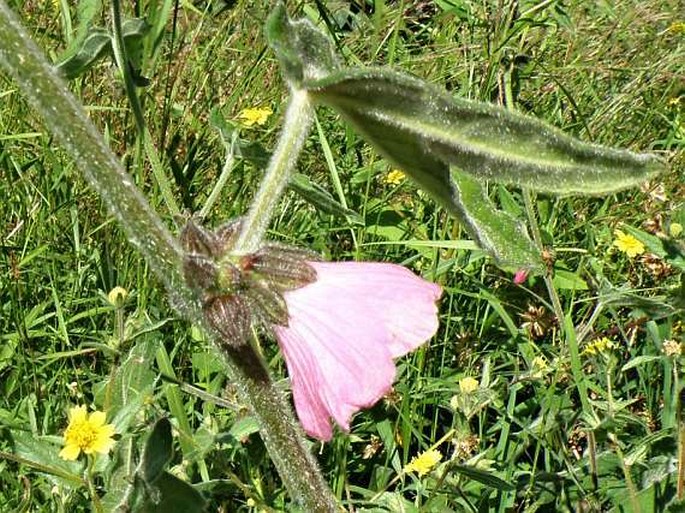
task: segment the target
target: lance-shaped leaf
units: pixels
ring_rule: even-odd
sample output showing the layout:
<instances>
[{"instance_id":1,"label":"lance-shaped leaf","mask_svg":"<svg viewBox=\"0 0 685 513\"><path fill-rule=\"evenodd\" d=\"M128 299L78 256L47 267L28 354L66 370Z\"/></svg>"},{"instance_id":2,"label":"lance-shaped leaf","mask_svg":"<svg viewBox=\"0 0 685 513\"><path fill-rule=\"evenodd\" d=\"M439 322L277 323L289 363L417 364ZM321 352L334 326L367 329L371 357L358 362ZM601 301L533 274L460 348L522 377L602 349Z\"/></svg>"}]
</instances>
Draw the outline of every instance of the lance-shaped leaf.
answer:
<instances>
[{"instance_id":1,"label":"lance-shaped leaf","mask_svg":"<svg viewBox=\"0 0 685 513\"><path fill-rule=\"evenodd\" d=\"M299 87L304 81L320 79L326 76L338 66L336 57L329 39L311 23L305 19L293 21L289 18L283 4L279 2L269 16L266 23L265 32L269 43L281 65L284 77L290 84Z\"/></svg>"},{"instance_id":2,"label":"lance-shaped leaf","mask_svg":"<svg viewBox=\"0 0 685 513\"><path fill-rule=\"evenodd\" d=\"M323 212L339 217L344 217L349 222L353 224L363 224L363 219L359 214L352 210L345 207L339 202L325 189L311 180L308 176L301 173L296 173L290 178L289 187L308 202Z\"/></svg>"},{"instance_id":3,"label":"lance-shaped leaf","mask_svg":"<svg viewBox=\"0 0 685 513\"><path fill-rule=\"evenodd\" d=\"M373 144L380 153L401 165L403 169L444 204L448 203L452 187L446 167L452 165L476 177L556 194L602 194L633 186L664 170L664 162L650 154L638 154L582 142L539 120L492 105L456 98L419 79L392 70L371 68L341 70L317 81L310 81L305 84L314 99L335 109Z\"/></svg>"},{"instance_id":4,"label":"lance-shaped leaf","mask_svg":"<svg viewBox=\"0 0 685 513\"><path fill-rule=\"evenodd\" d=\"M112 37L105 28L89 28L87 33L82 37L77 46L70 48L66 51L62 61L57 66L64 74L67 79L74 79L87 71L101 58L112 53ZM124 21L122 28L122 34L130 56L139 52L140 42L150 28L145 19L135 18Z\"/></svg>"}]
</instances>

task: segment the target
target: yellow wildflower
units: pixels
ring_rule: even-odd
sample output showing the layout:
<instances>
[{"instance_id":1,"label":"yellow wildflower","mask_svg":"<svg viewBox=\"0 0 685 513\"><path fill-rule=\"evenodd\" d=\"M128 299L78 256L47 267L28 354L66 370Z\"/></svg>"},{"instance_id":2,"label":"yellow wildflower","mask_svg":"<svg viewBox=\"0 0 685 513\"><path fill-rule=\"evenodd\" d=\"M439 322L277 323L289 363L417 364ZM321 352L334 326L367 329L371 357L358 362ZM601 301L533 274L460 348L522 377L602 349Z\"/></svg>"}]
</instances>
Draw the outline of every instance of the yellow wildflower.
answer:
<instances>
[{"instance_id":1,"label":"yellow wildflower","mask_svg":"<svg viewBox=\"0 0 685 513\"><path fill-rule=\"evenodd\" d=\"M603 337L588 344L582 352L583 355L589 355L593 356L601 353L608 352L618 347L617 344L606 337Z\"/></svg>"},{"instance_id":2,"label":"yellow wildflower","mask_svg":"<svg viewBox=\"0 0 685 513\"><path fill-rule=\"evenodd\" d=\"M261 126L265 124L269 117L273 112L271 108L267 107L257 107L253 108L249 108L242 110L238 116L239 119L244 126L250 127L256 124Z\"/></svg>"},{"instance_id":3,"label":"yellow wildflower","mask_svg":"<svg viewBox=\"0 0 685 513\"><path fill-rule=\"evenodd\" d=\"M626 234L619 230L615 230L616 241L614 239L613 245L620 251L624 253L629 257L634 257L643 253L645 250L643 243L633 236L628 234Z\"/></svg>"},{"instance_id":4,"label":"yellow wildflower","mask_svg":"<svg viewBox=\"0 0 685 513\"><path fill-rule=\"evenodd\" d=\"M100 453L107 454L115 443L112 437L116 431L112 424L105 424L106 416L104 412L95 411L89 415L85 406L78 406L69 409L69 423L64 434L64 447L59 454L62 459L69 460L76 460L82 451L86 454Z\"/></svg>"},{"instance_id":5,"label":"yellow wildflower","mask_svg":"<svg viewBox=\"0 0 685 513\"><path fill-rule=\"evenodd\" d=\"M405 173L398 169L393 169L388 173L384 179L384 183L392 185L399 185L406 177Z\"/></svg>"},{"instance_id":6,"label":"yellow wildflower","mask_svg":"<svg viewBox=\"0 0 685 513\"><path fill-rule=\"evenodd\" d=\"M548 369L548 364L545 358L540 356L536 356L538 357L534 357L531 363L531 367L532 369L536 369L542 371Z\"/></svg>"},{"instance_id":7,"label":"yellow wildflower","mask_svg":"<svg viewBox=\"0 0 685 513\"><path fill-rule=\"evenodd\" d=\"M475 392L479 387L479 381L472 377L465 377L459 381L459 389L462 394L469 394Z\"/></svg>"},{"instance_id":8,"label":"yellow wildflower","mask_svg":"<svg viewBox=\"0 0 685 513\"><path fill-rule=\"evenodd\" d=\"M674 238L678 238L683 232L683 227L680 223L674 222L670 224L669 228L669 232L670 236Z\"/></svg>"},{"instance_id":9,"label":"yellow wildflower","mask_svg":"<svg viewBox=\"0 0 685 513\"><path fill-rule=\"evenodd\" d=\"M442 454L435 449L431 449L412 459L403 469L405 473L416 472L420 477L430 472L442 459Z\"/></svg>"},{"instance_id":10,"label":"yellow wildflower","mask_svg":"<svg viewBox=\"0 0 685 513\"><path fill-rule=\"evenodd\" d=\"M109 292L107 297L110 304L118 309L122 307L128 295L128 291L120 286L116 286Z\"/></svg>"},{"instance_id":11,"label":"yellow wildflower","mask_svg":"<svg viewBox=\"0 0 685 513\"><path fill-rule=\"evenodd\" d=\"M685 34L685 22L680 21L678 22L673 22L667 29L669 32L677 34Z\"/></svg>"},{"instance_id":12,"label":"yellow wildflower","mask_svg":"<svg viewBox=\"0 0 685 513\"><path fill-rule=\"evenodd\" d=\"M542 378L549 370L549 365L545 358L540 356L538 356L533 358L530 365L530 376L535 379Z\"/></svg>"}]
</instances>

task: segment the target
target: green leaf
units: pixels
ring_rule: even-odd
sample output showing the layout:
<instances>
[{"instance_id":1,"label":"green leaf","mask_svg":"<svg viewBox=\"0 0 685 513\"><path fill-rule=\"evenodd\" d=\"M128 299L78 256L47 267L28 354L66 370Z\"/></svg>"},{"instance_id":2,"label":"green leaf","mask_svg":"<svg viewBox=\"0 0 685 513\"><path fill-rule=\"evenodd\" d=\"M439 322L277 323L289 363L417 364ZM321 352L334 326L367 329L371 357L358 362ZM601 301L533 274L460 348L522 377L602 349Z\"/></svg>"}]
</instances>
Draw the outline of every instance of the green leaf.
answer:
<instances>
[{"instance_id":1,"label":"green leaf","mask_svg":"<svg viewBox=\"0 0 685 513\"><path fill-rule=\"evenodd\" d=\"M82 473L83 466L81 462L72 462L63 460L59 457L60 447L50 443L43 438L24 431L13 430L10 437L13 442L13 454L0 452L0 459L8 459L30 467L35 470L49 474L58 481L70 487L77 487L83 484Z\"/></svg>"},{"instance_id":2,"label":"green leaf","mask_svg":"<svg viewBox=\"0 0 685 513\"><path fill-rule=\"evenodd\" d=\"M112 53L112 42L110 33L105 28L90 28L87 33L65 52L61 62L57 64L57 68L62 71L67 79L74 79L87 71L101 58ZM136 56L142 48L141 40L149 30L149 26L143 18L127 19L122 26L122 33L129 55L135 57L134 61L139 60Z\"/></svg>"},{"instance_id":3,"label":"green leaf","mask_svg":"<svg viewBox=\"0 0 685 513\"><path fill-rule=\"evenodd\" d=\"M57 65L57 68L62 71L67 79L73 79L84 73L101 57L111 50L111 39L109 34L105 29L99 28L94 28L84 38L79 49L74 52L68 50L71 55Z\"/></svg>"},{"instance_id":4,"label":"green leaf","mask_svg":"<svg viewBox=\"0 0 685 513\"><path fill-rule=\"evenodd\" d=\"M499 265L517 268L526 268L532 271L541 271L544 267L540 253L528 235L524 224L506 212L497 210L490 200L483 186L479 181L468 175L454 170L452 176L454 185L453 208L453 213L460 221L478 244L482 248L492 255Z\"/></svg>"},{"instance_id":5,"label":"green leaf","mask_svg":"<svg viewBox=\"0 0 685 513\"><path fill-rule=\"evenodd\" d=\"M553 280L554 287L558 289L577 290L575 291L583 290L587 290L588 288L587 282L577 274L571 271L563 269L555 269Z\"/></svg>"},{"instance_id":6,"label":"green leaf","mask_svg":"<svg viewBox=\"0 0 685 513\"><path fill-rule=\"evenodd\" d=\"M80 0L77 8L78 24L76 28L74 36L66 49L62 54L60 60L65 61L76 54L83 46L85 40L91 32L93 25L93 21L101 14L102 6L100 0Z\"/></svg>"},{"instance_id":7,"label":"green leaf","mask_svg":"<svg viewBox=\"0 0 685 513\"><path fill-rule=\"evenodd\" d=\"M171 430L171 424L167 418L161 418L155 424L145 444L140 467L142 472L142 478L146 483L151 484L157 480L173 457L173 442Z\"/></svg>"},{"instance_id":8,"label":"green leaf","mask_svg":"<svg viewBox=\"0 0 685 513\"><path fill-rule=\"evenodd\" d=\"M295 173L291 178L288 186L304 199L320 210L328 214L347 219L351 224L363 224L363 220L361 216L352 210L345 207L323 188L311 180L306 175L299 173Z\"/></svg>"},{"instance_id":9,"label":"green leaf","mask_svg":"<svg viewBox=\"0 0 685 513\"><path fill-rule=\"evenodd\" d=\"M267 40L274 51L282 69L285 79L294 85L299 87L304 81L320 79L326 76L338 66L336 57L329 39L309 21L304 19L296 21L290 19L283 4L279 2L268 17L265 28Z\"/></svg>"},{"instance_id":10,"label":"green leaf","mask_svg":"<svg viewBox=\"0 0 685 513\"><path fill-rule=\"evenodd\" d=\"M100 384L96 390L95 401L106 412L115 414L111 420L119 433L125 433L138 414L146 401L151 395L156 373L151 370L152 363L158 342L150 337L143 337L131 349L121 364L106 381Z\"/></svg>"},{"instance_id":11,"label":"green leaf","mask_svg":"<svg viewBox=\"0 0 685 513\"><path fill-rule=\"evenodd\" d=\"M492 105L454 97L424 81L399 72L386 69L343 69L317 81L309 81L305 85L315 100L336 110L387 158L397 164L443 204L450 205L452 188L446 167L454 166L482 180L490 180L555 194L601 194L637 185L665 169L665 163L651 154L638 154L582 142L539 120Z\"/></svg>"},{"instance_id":12,"label":"green leaf","mask_svg":"<svg viewBox=\"0 0 685 513\"><path fill-rule=\"evenodd\" d=\"M241 441L253 434L257 433L259 430L259 425L256 419L251 416L247 416L235 421L231 427L229 433L234 439Z\"/></svg>"},{"instance_id":13,"label":"green leaf","mask_svg":"<svg viewBox=\"0 0 685 513\"><path fill-rule=\"evenodd\" d=\"M627 363L621 367L621 371L624 372L633 368L635 368L647 363L661 360L662 358L661 356L651 355L641 355L631 359L628 363Z\"/></svg>"},{"instance_id":14,"label":"green leaf","mask_svg":"<svg viewBox=\"0 0 685 513\"><path fill-rule=\"evenodd\" d=\"M163 472L155 483L154 488L154 497L149 497L142 506L138 513L200 513L205 511L206 501L200 492L199 492L191 485L167 472Z\"/></svg>"},{"instance_id":15,"label":"green leaf","mask_svg":"<svg viewBox=\"0 0 685 513\"><path fill-rule=\"evenodd\" d=\"M450 469L471 479L497 490L506 491L512 491L516 489L515 486L510 483L505 481L491 473L482 470L473 466L458 464L451 464Z\"/></svg>"},{"instance_id":16,"label":"green leaf","mask_svg":"<svg viewBox=\"0 0 685 513\"><path fill-rule=\"evenodd\" d=\"M420 512L419 508L409 501L404 498L401 494L394 492L384 492L373 500L375 506L366 507L362 507L357 510L361 513L385 513L389 512L398 513L418 513Z\"/></svg>"}]
</instances>

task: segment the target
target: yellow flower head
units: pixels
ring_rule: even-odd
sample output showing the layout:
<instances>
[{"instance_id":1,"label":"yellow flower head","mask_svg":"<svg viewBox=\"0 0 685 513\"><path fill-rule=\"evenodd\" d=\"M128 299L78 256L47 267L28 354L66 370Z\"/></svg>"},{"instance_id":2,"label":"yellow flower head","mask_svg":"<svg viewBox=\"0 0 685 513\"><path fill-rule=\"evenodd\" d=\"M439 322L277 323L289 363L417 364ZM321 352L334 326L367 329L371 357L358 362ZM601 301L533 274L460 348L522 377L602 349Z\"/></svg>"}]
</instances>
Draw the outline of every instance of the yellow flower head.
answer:
<instances>
[{"instance_id":1,"label":"yellow flower head","mask_svg":"<svg viewBox=\"0 0 685 513\"><path fill-rule=\"evenodd\" d=\"M85 406L78 406L70 409L68 414L69 422L64 434L64 447L59 454L62 459L69 460L76 460L82 451L87 454L99 453L107 454L115 443L112 437L116 431L112 424L105 424L106 416L104 412L95 411L89 415Z\"/></svg>"},{"instance_id":2,"label":"yellow flower head","mask_svg":"<svg viewBox=\"0 0 685 513\"><path fill-rule=\"evenodd\" d=\"M542 378L550 370L550 366L545 358L541 356L535 356L531 362L530 367L530 376L535 379Z\"/></svg>"},{"instance_id":3,"label":"yellow flower head","mask_svg":"<svg viewBox=\"0 0 685 513\"><path fill-rule=\"evenodd\" d=\"M385 176L384 181L387 184L395 185L399 185L406 177L405 173L398 169L393 169Z\"/></svg>"},{"instance_id":4,"label":"yellow flower head","mask_svg":"<svg viewBox=\"0 0 685 513\"><path fill-rule=\"evenodd\" d=\"M645 251L645 248L642 242L641 242L632 235L626 234L619 230L614 231L616 238L612 244L620 251L624 253L631 258L641 254Z\"/></svg>"},{"instance_id":5,"label":"yellow flower head","mask_svg":"<svg viewBox=\"0 0 685 513\"><path fill-rule=\"evenodd\" d=\"M589 355L593 356L601 353L605 353L617 348L618 346L617 344L606 337L602 337L602 338L595 340L586 346L582 353L584 355Z\"/></svg>"},{"instance_id":6,"label":"yellow flower head","mask_svg":"<svg viewBox=\"0 0 685 513\"><path fill-rule=\"evenodd\" d=\"M403 469L405 473L416 472L420 477L430 472L442 459L442 454L435 449L431 449L412 459Z\"/></svg>"},{"instance_id":7,"label":"yellow flower head","mask_svg":"<svg viewBox=\"0 0 685 513\"><path fill-rule=\"evenodd\" d=\"M268 107L257 107L253 108L249 108L242 110L238 116L238 118L244 126L250 127L256 124L257 125L261 126L265 124L269 117L274 112Z\"/></svg>"},{"instance_id":8,"label":"yellow flower head","mask_svg":"<svg viewBox=\"0 0 685 513\"><path fill-rule=\"evenodd\" d=\"M679 21L678 22L674 22L666 29L670 32L676 34L685 34L685 22Z\"/></svg>"},{"instance_id":9,"label":"yellow flower head","mask_svg":"<svg viewBox=\"0 0 685 513\"><path fill-rule=\"evenodd\" d=\"M472 377L465 377L459 381L459 389L462 394L469 394L475 392L479 387L479 381Z\"/></svg>"},{"instance_id":10,"label":"yellow flower head","mask_svg":"<svg viewBox=\"0 0 685 513\"><path fill-rule=\"evenodd\" d=\"M674 222L670 224L669 231L670 236L674 238L678 238L683 232L683 227L680 223Z\"/></svg>"}]
</instances>

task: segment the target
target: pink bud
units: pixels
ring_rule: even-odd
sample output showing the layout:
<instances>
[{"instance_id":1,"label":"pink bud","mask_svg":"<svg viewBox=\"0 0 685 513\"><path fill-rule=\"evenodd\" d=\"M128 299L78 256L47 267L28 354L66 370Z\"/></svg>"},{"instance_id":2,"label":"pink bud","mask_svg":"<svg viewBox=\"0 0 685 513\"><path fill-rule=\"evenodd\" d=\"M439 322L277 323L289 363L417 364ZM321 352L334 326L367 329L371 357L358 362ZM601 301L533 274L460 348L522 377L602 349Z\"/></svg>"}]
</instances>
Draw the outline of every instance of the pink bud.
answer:
<instances>
[{"instance_id":1,"label":"pink bud","mask_svg":"<svg viewBox=\"0 0 685 513\"><path fill-rule=\"evenodd\" d=\"M515 284L519 285L525 282L528 276L529 271L526 269L521 269L516 272L514 276L513 281Z\"/></svg>"}]
</instances>

